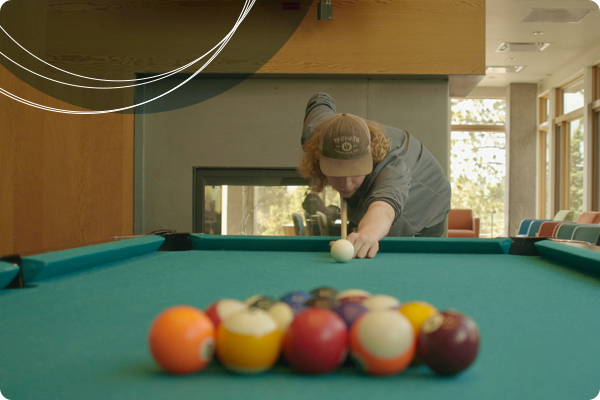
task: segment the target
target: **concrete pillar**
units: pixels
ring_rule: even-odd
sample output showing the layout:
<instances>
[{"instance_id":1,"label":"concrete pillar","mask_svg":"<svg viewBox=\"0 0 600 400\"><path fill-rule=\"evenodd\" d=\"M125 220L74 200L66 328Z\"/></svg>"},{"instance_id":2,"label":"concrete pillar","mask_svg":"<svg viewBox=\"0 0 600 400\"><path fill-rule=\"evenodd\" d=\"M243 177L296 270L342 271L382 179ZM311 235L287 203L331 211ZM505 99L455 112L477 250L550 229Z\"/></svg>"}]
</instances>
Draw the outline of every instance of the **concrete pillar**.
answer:
<instances>
[{"instance_id":1,"label":"concrete pillar","mask_svg":"<svg viewBox=\"0 0 600 400\"><path fill-rule=\"evenodd\" d=\"M506 150L507 164L506 187L506 209L505 216L509 236L513 236L518 228L521 219L536 218L536 182L537 132L536 120L537 104L537 85L515 83L508 86L506 92Z\"/></svg>"}]
</instances>

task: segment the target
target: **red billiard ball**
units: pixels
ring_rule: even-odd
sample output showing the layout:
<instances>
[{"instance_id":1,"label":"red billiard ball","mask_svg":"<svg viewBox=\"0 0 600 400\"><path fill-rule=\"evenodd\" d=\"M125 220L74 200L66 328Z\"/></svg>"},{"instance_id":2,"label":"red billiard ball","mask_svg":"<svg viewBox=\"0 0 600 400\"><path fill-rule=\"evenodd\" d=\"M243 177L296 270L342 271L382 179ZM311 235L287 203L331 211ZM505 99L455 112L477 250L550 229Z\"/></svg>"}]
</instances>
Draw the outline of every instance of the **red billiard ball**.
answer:
<instances>
[{"instance_id":1,"label":"red billiard ball","mask_svg":"<svg viewBox=\"0 0 600 400\"><path fill-rule=\"evenodd\" d=\"M329 309L313 307L309 308L297 315L289 326L283 340L283 354L290 365L295 371L306 374L325 374L336 370L346 359L348 344L348 332L344 321L335 313Z\"/></svg>"},{"instance_id":2,"label":"red billiard ball","mask_svg":"<svg viewBox=\"0 0 600 400\"><path fill-rule=\"evenodd\" d=\"M425 321L421 328L417 344L417 353L420 359L429 367L440 375L453 375L461 372L469 367L477 357L480 340L480 334L477 325L470 317L455 311L445 311L434 315Z\"/></svg>"},{"instance_id":3,"label":"red billiard ball","mask_svg":"<svg viewBox=\"0 0 600 400\"><path fill-rule=\"evenodd\" d=\"M148 341L151 354L158 365L168 373L182 375L190 374L200 371L208 365L213 357L215 349L215 331L211 320L200 310L190 306L175 306L165 310L156 317L149 328Z\"/></svg>"},{"instance_id":4,"label":"red billiard ball","mask_svg":"<svg viewBox=\"0 0 600 400\"><path fill-rule=\"evenodd\" d=\"M415 348L414 330L409 320L397 310L375 310L364 313L353 325L350 332L350 352L352 357L356 362L361 370L370 375L383 376L393 375L401 372L409 366L414 358Z\"/></svg>"}]
</instances>

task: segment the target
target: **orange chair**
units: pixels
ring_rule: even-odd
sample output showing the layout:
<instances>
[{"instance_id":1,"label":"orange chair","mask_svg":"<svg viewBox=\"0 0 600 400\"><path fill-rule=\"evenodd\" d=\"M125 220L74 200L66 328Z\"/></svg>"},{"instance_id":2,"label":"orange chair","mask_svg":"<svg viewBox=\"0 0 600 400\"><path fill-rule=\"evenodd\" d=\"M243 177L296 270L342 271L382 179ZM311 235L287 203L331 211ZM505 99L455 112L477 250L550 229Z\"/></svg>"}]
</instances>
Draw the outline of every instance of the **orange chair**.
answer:
<instances>
[{"instance_id":1,"label":"orange chair","mask_svg":"<svg viewBox=\"0 0 600 400\"><path fill-rule=\"evenodd\" d=\"M448 214L448 237L467 238L478 238L480 229L480 221L479 217L473 217L472 210L470 209L451 209Z\"/></svg>"},{"instance_id":2,"label":"orange chair","mask_svg":"<svg viewBox=\"0 0 600 400\"><path fill-rule=\"evenodd\" d=\"M547 221L542 223L539 230L537 234L538 237L555 237L559 226L566 224L600 224L600 212L593 212L589 211L587 212L583 212L577 221L573 222L557 221Z\"/></svg>"}]
</instances>

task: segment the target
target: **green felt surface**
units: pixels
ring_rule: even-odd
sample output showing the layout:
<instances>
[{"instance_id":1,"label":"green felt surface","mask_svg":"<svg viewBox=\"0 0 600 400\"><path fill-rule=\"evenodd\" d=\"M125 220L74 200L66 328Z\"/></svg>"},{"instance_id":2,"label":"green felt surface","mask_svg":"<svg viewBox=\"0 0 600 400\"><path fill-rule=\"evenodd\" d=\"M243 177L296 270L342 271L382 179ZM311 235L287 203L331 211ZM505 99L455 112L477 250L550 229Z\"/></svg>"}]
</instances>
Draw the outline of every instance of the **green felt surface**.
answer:
<instances>
[{"instance_id":1,"label":"green felt surface","mask_svg":"<svg viewBox=\"0 0 600 400\"><path fill-rule=\"evenodd\" d=\"M36 282L29 289L0 291L0 392L10 400L41 399L311 399L320 398L373 399L593 399L600 388L600 348L599 331L600 281L539 257L514 256L506 254L457 254L381 253L373 260L356 260L343 264L334 263L328 252L291 252L279 251L218 251L156 252ZM376 293L391 294L403 301L426 300L443 309L453 308L468 314L478 323L482 337L480 354L474 365L463 374L452 378L438 378L425 367L411 368L402 374L386 378L364 376L351 366L334 373L320 377L296 375L283 365L259 376L240 376L229 373L215 362L206 371L187 377L168 376L155 367L147 348L147 331L155 315L171 305L188 304L203 308L216 299L227 297L243 299L257 293L279 296L293 290L309 290L322 285L329 285L342 289L357 287Z\"/></svg>"}]
</instances>

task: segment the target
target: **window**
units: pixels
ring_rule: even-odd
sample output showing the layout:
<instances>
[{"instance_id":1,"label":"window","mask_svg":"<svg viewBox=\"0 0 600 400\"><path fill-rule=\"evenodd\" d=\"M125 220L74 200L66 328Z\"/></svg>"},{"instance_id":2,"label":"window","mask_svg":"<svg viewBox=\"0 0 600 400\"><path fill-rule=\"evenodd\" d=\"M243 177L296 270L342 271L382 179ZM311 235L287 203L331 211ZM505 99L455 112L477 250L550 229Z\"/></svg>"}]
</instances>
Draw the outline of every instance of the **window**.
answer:
<instances>
[{"instance_id":1,"label":"window","mask_svg":"<svg viewBox=\"0 0 600 400\"><path fill-rule=\"evenodd\" d=\"M451 99L452 110L451 125L451 162L452 208L468 208L473 210L473 214L480 218L480 237L493 237L506 234L506 229L504 225L505 197L506 155L505 145L506 139L504 126L506 110L505 99Z\"/></svg>"},{"instance_id":2,"label":"window","mask_svg":"<svg viewBox=\"0 0 600 400\"><path fill-rule=\"evenodd\" d=\"M563 108L562 113L567 114L584 106L584 83L583 79L579 79L574 82L563 87L562 90L562 98Z\"/></svg>"}]
</instances>

